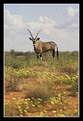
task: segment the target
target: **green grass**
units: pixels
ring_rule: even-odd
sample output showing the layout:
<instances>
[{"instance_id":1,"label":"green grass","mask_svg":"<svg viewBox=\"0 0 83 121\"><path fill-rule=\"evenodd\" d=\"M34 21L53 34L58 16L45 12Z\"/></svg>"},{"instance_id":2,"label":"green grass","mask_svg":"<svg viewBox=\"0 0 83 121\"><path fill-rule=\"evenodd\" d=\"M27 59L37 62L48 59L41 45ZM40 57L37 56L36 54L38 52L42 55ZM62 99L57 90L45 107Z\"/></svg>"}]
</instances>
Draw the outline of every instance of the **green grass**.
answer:
<instances>
[{"instance_id":1,"label":"green grass","mask_svg":"<svg viewBox=\"0 0 83 121\"><path fill-rule=\"evenodd\" d=\"M79 79L78 70L78 55L79 53L75 51L76 52L59 52L59 57L57 61L57 57L54 63L52 57L53 56L49 53L50 54L44 54L43 57L43 61L37 61L36 56L37 55L33 52L16 52L13 50L9 51L11 52L5 52L5 77L4 79L6 80L5 85L5 90L6 92L15 91L24 91L26 95L26 99L25 100L29 98L31 101L31 102L24 101L24 102L17 104L17 110L15 106L12 110L12 106L10 104L6 104L5 107L5 115L7 116L11 115L22 116L30 116L33 109L34 107L34 111L36 111L40 110L40 112L39 116L48 116L48 110L44 109L45 110L41 110L41 106L43 106L44 102L43 104L44 101L47 101L47 105L49 101L49 103L48 107L51 109L54 105L54 109L52 109L52 112L54 116L58 116L58 113L62 112L61 113L60 115L66 115L67 117L67 113L64 109L64 106L66 106L65 100L66 102L66 96L64 94L65 92L61 89L63 88L57 89L55 88L58 86L63 86L65 91L69 91L72 93L69 95L74 97L77 96L78 92ZM38 98L42 100L42 102L40 105L39 104L40 107L37 107L38 103ZM70 84L71 88L67 89L65 87ZM29 106L29 110L27 109L26 111L26 105ZM75 115L77 115L77 111L76 110ZM32 98L35 100L31 100ZM68 106L68 101L67 104ZM18 107L21 106L20 108ZM14 112L15 109L15 114Z\"/></svg>"}]
</instances>

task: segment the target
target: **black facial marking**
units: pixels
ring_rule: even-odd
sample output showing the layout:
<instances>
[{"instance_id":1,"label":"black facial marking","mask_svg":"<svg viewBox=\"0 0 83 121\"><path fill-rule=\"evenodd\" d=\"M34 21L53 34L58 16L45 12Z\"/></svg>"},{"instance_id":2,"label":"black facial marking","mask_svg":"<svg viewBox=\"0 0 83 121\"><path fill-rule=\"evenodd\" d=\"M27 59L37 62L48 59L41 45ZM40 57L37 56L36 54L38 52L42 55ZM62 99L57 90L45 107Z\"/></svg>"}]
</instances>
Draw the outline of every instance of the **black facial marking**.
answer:
<instances>
[{"instance_id":1,"label":"black facial marking","mask_svg":"<svg viewBox=\"0 0 83 121\"><path fill-rule=\"evenodd\" d=\"M36 44L36 41L33 41L33 45Z\"/></svg>"}]
</instances>

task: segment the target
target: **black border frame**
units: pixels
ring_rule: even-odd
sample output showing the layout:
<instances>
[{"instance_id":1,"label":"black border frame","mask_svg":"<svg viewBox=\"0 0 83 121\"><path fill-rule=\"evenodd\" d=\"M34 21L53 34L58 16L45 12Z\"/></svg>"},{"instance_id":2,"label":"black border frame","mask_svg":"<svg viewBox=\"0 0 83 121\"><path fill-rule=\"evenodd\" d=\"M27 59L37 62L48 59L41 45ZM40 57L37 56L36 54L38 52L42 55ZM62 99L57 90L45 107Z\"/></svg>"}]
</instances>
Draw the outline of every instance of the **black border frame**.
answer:
<instances>
[{"instance_id":1,"label":"black border frame","mask_svg":"<svg viewBox=\"0 0 83 121\"><path fill-rule=\"evenodd\" d=\"M40 2L34 1L36 2L32 1L34 2L28 2L25 0L23 0L23 2L19 0L15 0L17 1L13 0L12 1L10 0L0 0L0 17L1 19L0 24L1 36L0 36L1 38L0 43L1 41L0 46L1 44L0 50L1 56L2 54L0 61L1 76L0 77L1 77L0 86L1 91L0 92L1 92L0 105L2 106L0 106L1 108L0 109L2 109L0 112L0 119L19 119L17 118L24 119L28 119L26 118L31 119L37 119L35 118L40 119L38 118L45 119L57 119L55 120L59 119L57 120L61 119L68 120L75 119L80 120L80 103L79 106L79 117L5 117L4 114L4 103L3 105L4 101L4 97L3 95L4 91L3 87L4 89L4 4L79 4L79 62L80 60L80 0L68 0L70 1L66 0L65 1L63 0L57 0L54 2L50 2L52 3L46 2L44 3L43 1L39 3ZM79 63L79 76L80 76L80 61ZM79 104L80 102L80 95L79 96ZM79 90L80 88L80 83L79 84ZM80 77L79 77L79 81L80 81ZM80 89L79 92L80 93Z\"/></svg>"}]
</instances>

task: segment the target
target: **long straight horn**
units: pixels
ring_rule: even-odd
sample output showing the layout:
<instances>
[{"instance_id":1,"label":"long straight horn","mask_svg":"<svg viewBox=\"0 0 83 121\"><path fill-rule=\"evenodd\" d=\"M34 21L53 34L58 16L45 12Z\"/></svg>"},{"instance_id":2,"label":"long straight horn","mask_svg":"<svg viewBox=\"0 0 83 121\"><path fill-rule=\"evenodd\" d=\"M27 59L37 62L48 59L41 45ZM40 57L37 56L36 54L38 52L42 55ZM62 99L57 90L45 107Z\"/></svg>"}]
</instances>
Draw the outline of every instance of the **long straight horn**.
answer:
<instances>
[{"instance_id":1,"label":"long straight horn","mask_svg":"<svg viewBox=\"0 0 83 121\"><path fill-rule=\"evenodd\" d=\"M33 36L29 29L27 29L29 32L32 38L33 38Z\"/></svg>"},{"instance_id":2,"label":"long straight horn","mask_svg":"<svg viewBox=\"0 0 83 121\"><path fill-rule=\"evenodd\" d=\"M38 32L35 38L36 39L40 31L43 31L42 30L38 31Z\"/></svg>"}]
</instances>

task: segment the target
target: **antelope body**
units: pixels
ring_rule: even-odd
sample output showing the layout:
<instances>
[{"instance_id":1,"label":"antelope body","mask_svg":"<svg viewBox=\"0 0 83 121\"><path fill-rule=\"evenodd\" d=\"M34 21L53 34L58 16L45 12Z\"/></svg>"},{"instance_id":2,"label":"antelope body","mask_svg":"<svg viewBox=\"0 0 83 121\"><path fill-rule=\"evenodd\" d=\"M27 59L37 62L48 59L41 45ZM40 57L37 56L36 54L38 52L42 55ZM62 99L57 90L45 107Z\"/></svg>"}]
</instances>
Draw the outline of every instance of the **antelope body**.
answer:
<instances>
[{"instance_id":1,"label":"antelope body","mask_svg":"<svg viewBox=\"0 0 83 121\"><path fill-rule=\"evenodd\" d=\"M31 36L31 38L28 38L33 41L34 51L36 52L38 60L39 58L39 54L42 61L42 53L44 53L48 51L52 51L52 54L54 60L55 58L55 51L57 48L57 59L58 57L58 46L52 41L48 42L44 42L40 41L40 38L37 38L38 35L41 30L38 32L35 38L33 38L32 33L31 34L30 30L28 30Z\"/></svg>"}]
</instances>

